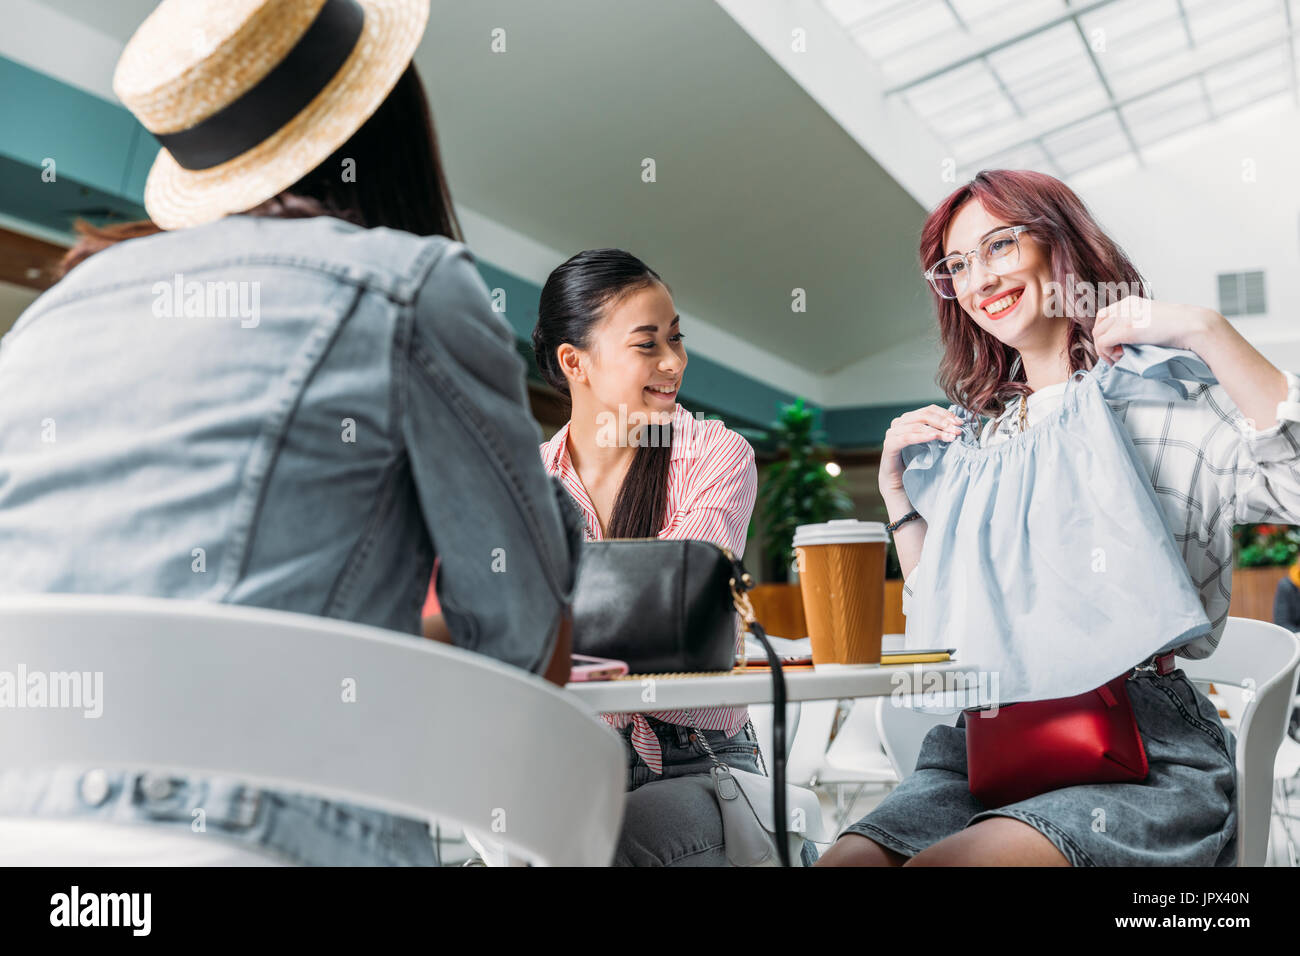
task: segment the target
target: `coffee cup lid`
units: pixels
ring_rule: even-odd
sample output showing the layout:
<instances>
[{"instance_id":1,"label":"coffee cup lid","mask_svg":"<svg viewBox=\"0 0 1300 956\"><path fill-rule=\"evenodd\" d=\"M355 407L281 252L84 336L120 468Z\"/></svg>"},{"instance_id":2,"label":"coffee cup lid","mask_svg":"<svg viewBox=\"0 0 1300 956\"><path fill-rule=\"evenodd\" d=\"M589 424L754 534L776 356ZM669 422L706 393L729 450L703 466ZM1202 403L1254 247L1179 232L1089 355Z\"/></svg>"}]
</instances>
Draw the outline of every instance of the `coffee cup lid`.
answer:
<instances>
[{"instance_id":1,"label":"coffee cup lid","mask_svg":"<svg viewBox=\"0 0 1300 956\"><path fill-rule=\"evenodd\" d=\"M851 518L833 520L823 523L797 526L793 542L794 547L818 545L864 543L886 543L888 539L884 524L879 522L866 522Z\"/></svg>"}]
</instances>

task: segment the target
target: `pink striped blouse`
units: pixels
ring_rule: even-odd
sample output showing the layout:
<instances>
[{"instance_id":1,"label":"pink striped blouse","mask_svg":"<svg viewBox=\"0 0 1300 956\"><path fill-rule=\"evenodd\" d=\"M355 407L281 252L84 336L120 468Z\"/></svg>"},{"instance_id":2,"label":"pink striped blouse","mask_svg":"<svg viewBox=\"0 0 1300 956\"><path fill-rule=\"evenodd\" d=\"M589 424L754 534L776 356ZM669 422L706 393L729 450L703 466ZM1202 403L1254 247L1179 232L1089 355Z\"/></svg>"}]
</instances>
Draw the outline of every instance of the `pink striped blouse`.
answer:
<instances>
[{"instance_id":1,"label":"pink striped blouse","mask_svg":"<svg viewBox=\"0 0 1300 956\"><path fill-rule=\"evenodd\" d=\"M725 428L721 421L699 420L677 403L673 418L673 436L667 488L667 523L658 533L657 538L706 540L725 547L738 556L744 553L747 531L757 492L757 474L753 449L742 436ZM571 461L567 445L568 423L540 448L547 474L558 476L585 516L588 540L601 540L602 534L594 506ZM652 712L648 715L669 723L695 726L702 730L722 730L732 737L748 720L747 707L726 707ZM658 738L642 714L606 714L601 716L617 730L632 724L632 746L654 773L662 773L662 756ZM742 637L738 629L738 649Z\"/></svg>"}]
</instances>

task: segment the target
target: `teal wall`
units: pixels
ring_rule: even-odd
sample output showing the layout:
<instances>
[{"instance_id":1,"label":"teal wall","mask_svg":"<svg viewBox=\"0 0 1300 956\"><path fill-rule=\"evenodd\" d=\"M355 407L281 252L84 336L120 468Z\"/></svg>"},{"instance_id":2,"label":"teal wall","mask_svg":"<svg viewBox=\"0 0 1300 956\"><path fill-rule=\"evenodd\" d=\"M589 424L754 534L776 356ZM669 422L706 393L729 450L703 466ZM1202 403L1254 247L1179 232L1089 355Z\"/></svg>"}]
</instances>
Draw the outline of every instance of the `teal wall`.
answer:
<instances>
[{"instance_id":1,"label":"teal wall","mask_svg":"<svg viewBox=\"0 0 1300 956\"><path fill-rule=\"evenodd\" d=\"M142 201L144 184L157 149L155 141L126 109L0 56L0 196L0 213L64 233L78 215L94 221L145 219ZM797 396L697 354L690 359L690 373L683 382L682 402L692 410L716 414L761 446L763 428L775 418L780 405L792 402ZM928 402L917 402L902 406L825 409L822 421L828 443L837 448L878 447L892 417ZM479 268L488 287L505 290L506 316L534 375L530 341L541 288L494 264L480 261ZM45 160L54 159L56 176L54 183L41 180Z\"/></svg>"}]
</instances>

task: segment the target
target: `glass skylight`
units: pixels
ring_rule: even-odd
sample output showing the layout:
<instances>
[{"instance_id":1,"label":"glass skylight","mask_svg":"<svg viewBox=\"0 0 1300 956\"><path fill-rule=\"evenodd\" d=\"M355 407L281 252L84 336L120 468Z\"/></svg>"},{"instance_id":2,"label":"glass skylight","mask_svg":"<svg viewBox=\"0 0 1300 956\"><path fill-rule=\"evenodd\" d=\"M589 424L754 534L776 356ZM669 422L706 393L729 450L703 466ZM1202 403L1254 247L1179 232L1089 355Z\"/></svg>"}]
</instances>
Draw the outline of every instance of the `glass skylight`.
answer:
<instances>
[{"instance_id":1,"label":"glass skylight","mask_svg":"<svg viewBox=\"0 0 1300 956\"><path fill-rule=\"evenodd\" d=\"M1300 0L973 0L821 0L827 10L882 72L888 92L912 108L955 159L960 176L997 165L1014 165L1068 175L1125 157L1142 164L1144 148L1211 124L1228 113L1283 96L1299 104Z\"/></svg>"}]
</instances>

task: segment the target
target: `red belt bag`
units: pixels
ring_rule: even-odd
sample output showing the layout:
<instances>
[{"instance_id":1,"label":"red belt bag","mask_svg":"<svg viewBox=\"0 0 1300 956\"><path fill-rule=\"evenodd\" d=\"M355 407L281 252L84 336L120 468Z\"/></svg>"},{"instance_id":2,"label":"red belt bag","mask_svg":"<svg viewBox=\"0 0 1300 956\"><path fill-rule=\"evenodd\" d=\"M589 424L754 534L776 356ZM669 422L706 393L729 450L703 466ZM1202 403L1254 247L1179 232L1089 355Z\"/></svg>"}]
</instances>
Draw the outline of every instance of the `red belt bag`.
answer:
<instances>
[{"instance_id":1,"label":"red belt bag","mask_svg":"<svg viewBox=\"0 0 1300 956\"><path fill-rule=\"evenodd\" d=\"M1083 784L1144 781L1148 773L1148 761L1127 689L1129 671L1096 689L1073 697L1016 703L999 708L995 717L984 717L979 710L966 710L965 726L969 790L986 808L996 808L1056 789Z\"/></svg>"}]
</instances>

